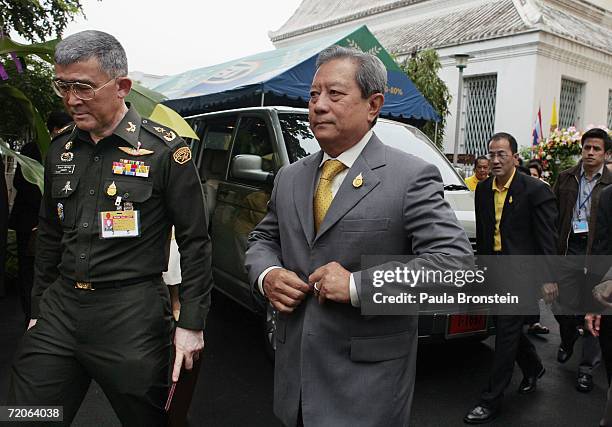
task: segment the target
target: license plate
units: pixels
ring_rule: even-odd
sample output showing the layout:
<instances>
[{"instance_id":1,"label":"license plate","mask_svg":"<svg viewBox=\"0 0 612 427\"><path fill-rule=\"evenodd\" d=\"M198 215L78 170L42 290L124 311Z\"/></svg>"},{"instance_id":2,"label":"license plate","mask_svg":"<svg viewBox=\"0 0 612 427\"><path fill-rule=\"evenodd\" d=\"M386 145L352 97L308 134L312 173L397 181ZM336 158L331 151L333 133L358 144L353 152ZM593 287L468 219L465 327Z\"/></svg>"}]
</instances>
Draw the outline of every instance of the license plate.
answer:
<instances>
[{"instance_id":1,"label":"license plate","mask_svg":"<svg viewBox=\"0 0 612 427\"><path fill-rule=\"evenodd\" d=\"M487 314L453 314L448 316L448 320L447 335L449 336L469 333L484 332L487 330Z\"/></svg>"}]
</instances>

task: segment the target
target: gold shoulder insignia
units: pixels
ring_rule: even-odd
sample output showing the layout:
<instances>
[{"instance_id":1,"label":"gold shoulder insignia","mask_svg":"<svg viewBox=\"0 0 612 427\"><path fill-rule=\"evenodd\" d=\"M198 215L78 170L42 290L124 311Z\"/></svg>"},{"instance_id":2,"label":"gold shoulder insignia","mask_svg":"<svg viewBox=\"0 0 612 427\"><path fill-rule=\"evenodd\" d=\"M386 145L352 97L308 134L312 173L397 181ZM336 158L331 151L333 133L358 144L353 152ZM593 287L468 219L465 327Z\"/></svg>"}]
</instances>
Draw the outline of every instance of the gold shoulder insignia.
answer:
<instances>
[{"instance_id":1,"label":"gold shoulder insignia","mask_svg":"<svg viewBox=\"0 0 612 427\"><path fill-rule=\"evenodd\" d=\"M181 147L173 154L173 158L175 162L182 165L183 164L187 162L192 159L191 150L187 147Z\"/></svg>"},{"instance_id":2,"label":"gold shoulder insignia","mask_svg":"<svg viewBox=\"0 0 612 427\"><path fill-rule=\"evenodd\" d=\"M132 147L118 147L121 151L129 155L134 156L142 156L149 155L154 153L154 151L146 149L140 148L141 149L136 149Z\"/></svg>"},{"instance_id":3,"label":"gold shoulder insignia","mask_svg":"<svg viewBox=\"0 0 612 427\"><path fill-rule=\"evenodd\" d=\"M165 140L169 142L173 141L176 137L176 135L173 131L164 129L166 128L160 127L154 127L154 130L162 135Z\"/></svg>"},{"instance_id":4,"label":"gold shoulder insignia","mask_svg":"<svg viewBox=\"0 0 612 427\"><path fill-rule=\"evenodd\" d=\"M57 140L60 136L65 135L75 130L76 126L74 122L71 123L65 126L55 133L53 137L52 136L52 140Z\"/></svg>"},{"instance_id":5,"label":"gold shoulder insignia","mask_svg":"<svg viewBox=\"0 0 612 427\"><path fill-rule=\"evenodd\" d=\"M73 126L74 126L74 123L71 123L58 130L57 134L58 132L58 134L62 133Z\"/></svg>"},{"instance_id":6,"label":"gold shoulder insignia","mask_svg":"<svg viewBox=\"0 0 612 427\"><path fill-rule=\"evenodd\" d=\"M163 134L163 138L167 141L169 142L174 140L176 138L176 134L172 131L168 131Z\"/></svg>"}]
</instances>

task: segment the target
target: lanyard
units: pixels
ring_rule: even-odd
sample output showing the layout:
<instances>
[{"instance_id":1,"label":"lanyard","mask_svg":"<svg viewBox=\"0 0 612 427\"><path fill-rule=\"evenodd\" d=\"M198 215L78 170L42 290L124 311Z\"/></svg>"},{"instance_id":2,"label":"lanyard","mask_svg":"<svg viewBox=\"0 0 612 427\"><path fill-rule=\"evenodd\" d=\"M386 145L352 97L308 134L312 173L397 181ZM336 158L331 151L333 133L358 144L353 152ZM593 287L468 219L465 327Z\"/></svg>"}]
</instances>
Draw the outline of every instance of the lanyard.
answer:
<instances>
[{"instance_id":1,"label":"lanyard","mask_svg":"<svg viewBox=\"0 0 612 427\"><path fill-rule=\"evenodd\" d=\"M578 205L578 212L580 215L580 212L584 207L591 197L593 191L593 187L590 186L588 182L587 181L587 186L588 186L590 190L587 196L583 202L580 202L582 195L582 185L583 177L585 177L585 173L583 171L579 184Z\"/></svg>"}]
</instances>

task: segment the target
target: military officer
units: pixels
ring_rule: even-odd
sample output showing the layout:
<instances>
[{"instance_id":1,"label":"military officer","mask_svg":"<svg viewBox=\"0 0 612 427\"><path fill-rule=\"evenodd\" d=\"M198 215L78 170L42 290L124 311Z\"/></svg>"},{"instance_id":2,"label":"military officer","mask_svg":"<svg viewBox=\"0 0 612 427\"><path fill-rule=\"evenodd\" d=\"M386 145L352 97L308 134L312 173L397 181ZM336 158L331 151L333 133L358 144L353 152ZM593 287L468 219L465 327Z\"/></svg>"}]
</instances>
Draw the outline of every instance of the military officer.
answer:
<instances>
[{"instance_id":1,"label":"military officer","mask_svg":"<svg viewBox=\"0 0 612 427\"><path fill-rule=\"evenodd\" d=\"M12 368L9 401L19 405L63 405L64 423L69 424L75 415L92 378L98 381L123 425L163 425L166 421L164 406L167 398L172 350L172 315L168 292L160 276L166 268L165 247L172 224L181 255L182 283L180 287L181 311L174 337L175 360L171 379L177 382L182 365L189 370L203 348L203 330L210 299L211 279L211 249L203 194L190 150L172 130L141 117L123 101L131 89L125 51L113 36L99 31L84 31L65 38L56 47L54 88L75 122L54 139L46 156L45 169L45 188L40 214L31 322Z\"/></svg>"}]
</instances>

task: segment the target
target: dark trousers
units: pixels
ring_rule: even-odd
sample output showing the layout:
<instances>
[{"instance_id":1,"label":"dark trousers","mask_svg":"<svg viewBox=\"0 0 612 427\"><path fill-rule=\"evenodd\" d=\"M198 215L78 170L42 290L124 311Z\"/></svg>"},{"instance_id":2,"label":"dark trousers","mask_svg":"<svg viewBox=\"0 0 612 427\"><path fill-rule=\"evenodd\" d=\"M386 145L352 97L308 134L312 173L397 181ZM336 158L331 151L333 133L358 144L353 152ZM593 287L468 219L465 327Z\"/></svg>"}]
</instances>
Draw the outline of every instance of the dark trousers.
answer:
<instances>
[{"instance_id":1,"label":"dark trousers","mask_svg":"<svg viewBox=\"0 0 612 427\"><path fill-rule=\"evenodd\" d=\"M481 395L481 404L493 408L498 408L505 389L510 382L513 372L515 360L525 376L536 376L542 368L542 363L533 344L526 336L523 331L525 316L517 315L501 315L496 317L496 334L494 359L487 389Z\"/></svg>"},{"instance_id":2,"label":"dark trousers","mask_svg":"<svg viewBox=\"0 0 612 427\"><path fill-rule=\"evenodd\" d=\"M37 324L26 333L11 370L8 403L12 405L58 405L64 408L64 426L71 423L93 379L100 385L124 426L161 426L167 423L164 407L167 397L172 346L171 340L172 324L168 291L161 278L133 285L108 289L86 290L75 289L73 284L60 278L48 288L43 296Z\"/></svg>"},{"instance_id":3,"label":"dark trousers","mask_svg":"<svg viewBox=\"0 0 612 427\"><path fill-rule=\"evenodd\" d=\"M576 340L576 328L584 329L584 334L582 338L582 351L578 372L591 375L594 368L598 366L601 361L601 350L597 339L584 328L584 314L588 307L588 302L591 298L591 286L588 282L588 277L584 270L586 258L588 236L571 234L568 240L568 247L566 260L559 266L559 304L555 309L555 317L560 326L561 346L566 350L570 349ZM560 314L565 312L569 314Z\"/></svg>"},{"instance_id":4,"label":"dark trousers","mask_svg":"<svg viewBox=\"0 0 612 427\"><path fill-rule=\"evenodd\" d=\"M599 341L606 371L607 374L608 384L612 383L612 315L602 315L601 320L600 326Z\"/></svg>"},{"instance_id":5,"label":"dark trousers","mask_svg":"<svg viewBox=\"0 0 612 427\"><path fill-rule=\"evenodd\" d=\"M18 231L16 234L17 245L18 265L18 278L20 294L20 300L27 324L31 316L31 295L33 282L34 266L34 256L31 250L30 243L32 232L22 232Z\"/></svg>"},{"instance_id":6,"label":"dark trousers","mask_svg":"<svg viewBox=\"0 0 612 427\"><path fill-rule=\"evenodd\" d=\"M583 329L583 335L581 340L582 344L582 352L578 372L591 375L593 370L600 364L602 355L599 344L598 339L588 332L584 326L584 315L555 315L555 318L559 324L561 342L560 346L567 350L573 347L578 337L577 327Z\"/></svg>"}]
</instances>

